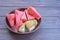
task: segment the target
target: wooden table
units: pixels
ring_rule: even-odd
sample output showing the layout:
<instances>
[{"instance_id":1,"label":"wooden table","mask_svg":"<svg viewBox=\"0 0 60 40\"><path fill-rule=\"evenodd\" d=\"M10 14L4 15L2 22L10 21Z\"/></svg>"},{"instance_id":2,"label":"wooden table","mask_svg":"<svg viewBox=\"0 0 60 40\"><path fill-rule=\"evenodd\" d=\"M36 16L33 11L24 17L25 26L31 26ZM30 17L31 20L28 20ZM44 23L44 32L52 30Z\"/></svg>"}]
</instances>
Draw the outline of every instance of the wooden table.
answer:
<instances>
[{"instance_id":1,"label":"wooden table","mask_svg":"<svg viewBox=\"0 0 60 40\"><path fill-rule=\"evenodd\" d=\"M60 0L0 0L0 40L60 40ZM7 14L11 11L18 8L25 7L30 7L28 6L33 6L40 14L42 16L42 20L39 30L38 30L34 33L26 35L21 35L15 34L9 31L6 26L5 19L6 14Z\"/></svg>"}]
</instances>

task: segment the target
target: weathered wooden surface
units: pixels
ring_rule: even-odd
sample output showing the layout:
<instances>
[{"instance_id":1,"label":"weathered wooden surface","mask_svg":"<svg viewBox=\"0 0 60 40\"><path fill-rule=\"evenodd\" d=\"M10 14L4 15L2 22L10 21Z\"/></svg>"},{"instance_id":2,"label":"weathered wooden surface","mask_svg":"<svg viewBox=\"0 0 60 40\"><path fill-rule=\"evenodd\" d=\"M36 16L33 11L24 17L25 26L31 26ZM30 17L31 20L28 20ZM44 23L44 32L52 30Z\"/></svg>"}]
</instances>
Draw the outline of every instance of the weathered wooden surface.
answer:
<instances>
[{"instance_id":1,"label":"weathered wooden surface","mask_svg":"<svg viewBox=\"0 0 60 40\"><path fill-rule=\"evenodd\" d=\"M60 0L0 0L0 40L60 40ZM28 6L33 6L35 9L36 7L36 9L40 14L42 16L42 20L39 30L38 30L35 32L31 34L25 35L21 35L15 34L9 31L8 30L6 26L5 19L6 14L7 14L11 11L18 8L25 7L30 7Z\"/></svg>"}]
</instances>

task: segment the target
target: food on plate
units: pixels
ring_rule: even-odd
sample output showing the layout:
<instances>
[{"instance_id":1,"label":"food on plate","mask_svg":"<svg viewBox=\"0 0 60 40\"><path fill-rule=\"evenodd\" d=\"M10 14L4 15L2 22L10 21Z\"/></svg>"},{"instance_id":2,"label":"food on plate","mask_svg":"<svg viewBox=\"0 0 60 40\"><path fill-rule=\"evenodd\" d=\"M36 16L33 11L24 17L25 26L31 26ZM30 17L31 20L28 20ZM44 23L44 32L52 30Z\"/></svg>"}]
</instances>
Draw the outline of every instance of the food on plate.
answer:
<instances>
[{"instance_id":1,"label":"food on plate","mask_svg":"<svg viewBox=\"0 0 60 40\"><path fill-rule=\"evenodd\" d=\"M28 13L34 17L39 20L41 17L37 11L36 12L35 8L31 7L28 7L27 12L28 10Z\"/></svg>"},{"instance_id":2,"label":"food on plate","mask_svg":"<svg viewBox=\"0 0 60 40\"><path fill-rule=\"evenodd\" d=\"M35 29L38 23L38 21L41 17L37 11L32 7L29 7L23 11L17 10L14 11L14 13L7 14L7 18L10 25L12 29L16 32L26 32L26 27L28 31L31 31Z\"/></svg>"},{"instance_id":3,"label":"food on plate","mask_svg":"<svg viewBox=\"0 0 60 40\"><path fill-rule=\"evenodd\" d=\"M26 15L27 19L28 20L32 20L36 18L34 17L30 15L29 15L27 10L25 10Z\"/></svg>"},{"instance_id":4,"label":"food on plate","mask_svg":"<svg viewBox=\"0 0 60 40\"><path fill-rule=\"evenodd\" d=\"M7 18L10 25L13 30L14 28L13 29L14 25L15 14L7 14Z\"/></svg>"},{"instance_id":5,"label":"food on plate","mask_svg":"<svg viewBox=\"0 0 60 40\"><path fill-rule=\"evenodd\" d=\"M28 21L24 24L26 24L26 29L27 27L28 31L31 31L35 29L37 25L37 20L31 20L29 21Z\"/></svg>"},{"instance_id":6,"label":"food on plate","mask_svg":"<svg viewBox=\"0 0 60 40\"><path fill-rule=\"evenodd\" d=\"M24 12L21 18L21 19L23 22L27 21L26 15L25 12Z\"/></svg>"},{"instance_id":7,"label":"food on plate","mask_svg":"<svg viewBox=\"0 0 60 40\"><path fill-rule=\"evenodd\" d=\"M19 32L25 32L25 24L23 23L19 28Z\"/></svg>"},{"instance_id":8,"label":"food on plate","mask_svg":"<svg viewBox=\"0 0 60 40\"><path fill-rule=\"evenodd\" d=\"M17 10L14 11L15 15L17 15L21 18L24 12Z\"/></svg>"},{"instance_id":9,"label":"food on plate","mask_svg":"<svg viewBox=\"0 0 60 40\"><path fill-rule=\"evenodd\" d=\"M22 20L20 19L23 13L24 12L18 11L20 10L15 10L15 31L18 31L19 28L22 24Z\"/></svg>"},{"instance_id":10,"label":"food on plate","mask_svg":"<svg viewBox=\"0 0 60 40\"><path fill-rule=\"evenodd\" d=\"M19 19L23 21L23 22L27 21L27 19L25 13L25 12L17 10L15 10L15 15L16 13L17 17L21 18Z\"/></svg>"}]
</instances>

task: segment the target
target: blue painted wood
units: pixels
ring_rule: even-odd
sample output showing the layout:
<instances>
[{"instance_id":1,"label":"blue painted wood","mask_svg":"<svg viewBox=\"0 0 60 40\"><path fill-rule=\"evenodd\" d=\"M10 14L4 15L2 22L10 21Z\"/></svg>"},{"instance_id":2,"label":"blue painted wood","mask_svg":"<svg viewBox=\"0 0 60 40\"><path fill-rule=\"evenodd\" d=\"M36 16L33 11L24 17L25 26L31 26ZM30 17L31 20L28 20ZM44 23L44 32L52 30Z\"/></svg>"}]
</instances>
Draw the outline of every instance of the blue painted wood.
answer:
<instances>
[{"instance_id":1,"label":"blue painted wood","mask_svg":"<svg viewBox=\"0 0 60 40\"><path fill-rule=\"evenodd\" d=\"M1 0L0 3L1 6L31 6L29 5L36 6L53 6L57 7L60 6L60 0L8 0L10 1L6 0Z\"/></svg>"},{"instance_id":2,"label":"blue painted wood","mask_svg":"<svg viewBox=\"0 0 60 40\"><path fill-rule=\"evenodd\" d=\"M0 29L0 40L18 40L16 39L21 40L60 40L60 29L54 28L40 28L39 30L31 34L25 35L21 35L15 34L11 32L10 32L6 29Z\"/></svg>"},{"instance_id":3,"label":"blue painted wood","mask_svg":"<svg viewBox=\"0 0 60 40\"><path fill-rule=\"evenodd\" d=\"M39 6L35 7L33 6L40 14L42 16L60 16L60 8L57 8L53 7L55 8L45 7L37 7ZM0 7L0 14L1 12L0 16L4 16L10 12L15 9L25 7L23 6L19 6L21 7ZM28 7L29 6L25 6L26 7L24 8Z\"/></svg>"}]
</instances>

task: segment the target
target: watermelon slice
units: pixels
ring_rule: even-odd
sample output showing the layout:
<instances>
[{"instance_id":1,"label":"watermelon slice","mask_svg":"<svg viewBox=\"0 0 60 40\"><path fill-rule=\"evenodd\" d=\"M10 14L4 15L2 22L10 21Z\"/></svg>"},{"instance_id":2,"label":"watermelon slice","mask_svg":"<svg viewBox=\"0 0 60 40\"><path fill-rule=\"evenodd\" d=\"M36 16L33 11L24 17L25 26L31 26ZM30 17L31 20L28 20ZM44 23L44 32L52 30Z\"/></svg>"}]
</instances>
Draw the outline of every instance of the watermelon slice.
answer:
<instances>
[{"instance_id":1,"label":"watermelon slice","mask_svg":"<svg viewBox=\"0 0 60 40\"><path fill-rule=\"evenodd\" d=\"M23 22L27 21L27 19L25 13L25 12L17 10L15 10L15 14L18 15Z\"/></svg>"},{"instance_id":2,"label":"watermelon slice","mask_svg":"<svg viewBox=\"0 0 60 40\"><path fill-rule=\"evenodd\" d=\"M36 8L30 7L27 9L29 14L33 16L37 19L39 20L41 17L37 11L34 9Z\"/></svg>"},{"instance_id":3,"label":"watermelon slice","mask_svg":"<svg viewBox=\"0 0 60 40\"><path fill-rule=\"evenodd\" d=\"M25 13L26 12L24 12L21 18L21 19L23 22L27 21L27 19Z\"/></svg>"},{"instance_id":4,"label":"watermelon slice","mask_svg":"<svg viewBox=\"0 0 60 40\"><path fill-rule=\"evenodd\" d=\"M34 17L30 15L29 15L27 10L25 10L26 15L27 19L28 20L32 20L36 18Z\"/></svg>"},{"instance_id":5,"label":"watermelon slice","mask_svg":"<svg viewBox=\"0 0 60 40\"><path fill-rule=\"evenodd\" d=\"M16 17L15 24L16 22L15 27L15 31L18 31L19 28L22 24L22 20L20 19L23 13L21 11L15 10L15 19Z\"/></svg>"},{"instance_id":6,"label":"watermelon slice","mask_svg":"<svg viewBox=\"0 0 60 40\"><path fill-rule=\"evenodd\" d=\"M7 18L10 25L13 30L14 28L14 24L15 14L7 14Z\"/></svg>"},{"instance_id":7,"label":"watermelon slice","mask_svg":"<svg viewBox=\"0 0 60 40\"><path fill-rule=\"evenodd\" d=\"M22 22L18 16L17 14L16 17L16 22L15 27L17 32L18 28L22 25Z\"/></svg>"},{"instance_id":8,"label":"watermelon slice","mask_svg":"<svg viewBox=\"0 0 60 40\"><path fill-rule=\"evenodd\" d=\"M17 10L15 10L15 15L17 15L21 18L24 12Z\"/></svg>"}]
</instances>

